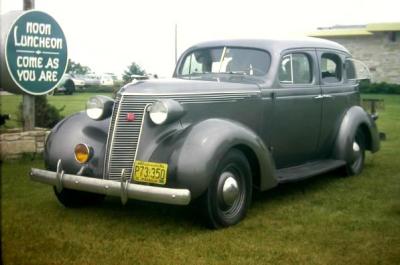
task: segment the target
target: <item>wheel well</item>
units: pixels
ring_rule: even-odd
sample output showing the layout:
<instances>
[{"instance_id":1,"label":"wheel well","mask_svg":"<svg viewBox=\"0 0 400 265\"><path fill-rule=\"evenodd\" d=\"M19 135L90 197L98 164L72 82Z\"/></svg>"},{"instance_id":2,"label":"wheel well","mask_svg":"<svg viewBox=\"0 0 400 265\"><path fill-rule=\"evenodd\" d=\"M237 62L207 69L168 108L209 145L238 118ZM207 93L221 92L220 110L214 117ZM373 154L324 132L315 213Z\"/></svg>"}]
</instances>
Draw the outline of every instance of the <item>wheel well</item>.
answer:
<instances>
[{"instance_id":1,"label":"wheel well","mask_svg":"<svg viewBox=\"0 0 400 265\"><path fill-rule=\"evenodd\" d=\"M371 150L371 134L369 129L367 125L365 124L361 124L359 127L359 128L362 132L365 138L365 147L367 150Z\"/></svg>"},{"instance_id":2,"label":"wheel well","mask_svg":"<svg viewBox=\"0 0 400 265\"><path fill-rule=\"evenodd\" d=\"M256 155L252 149L245 145L238 145L233 148L240 150L246 157L250 165L252 173L252 177L253 187L260 188L260 179L261 181L260 167L258 159Z\"/></svg>"},{"instance_id":3,"label":"wheel well","mask_svg":"<svg viewBox=\"0 0 400 265\"><path fill-rule=\"evenodd\" d=\"M64 84L65 88L75 90L75 85L73 81L74 80L69 79L67 81L66 79L65 86Z\"/></svg>"}]
</instances>

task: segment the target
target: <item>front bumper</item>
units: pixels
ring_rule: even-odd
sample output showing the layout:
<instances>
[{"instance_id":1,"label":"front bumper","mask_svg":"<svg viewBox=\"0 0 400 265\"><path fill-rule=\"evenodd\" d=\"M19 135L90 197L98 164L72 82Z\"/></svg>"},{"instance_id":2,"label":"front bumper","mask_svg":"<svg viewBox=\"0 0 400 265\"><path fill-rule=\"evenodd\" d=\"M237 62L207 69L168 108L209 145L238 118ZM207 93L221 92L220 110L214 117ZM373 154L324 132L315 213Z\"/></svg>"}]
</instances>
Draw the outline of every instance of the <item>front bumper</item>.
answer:
<instances>
[{"instance_id":1,"label":"front bumper","mask_svg":"<svg viewBox=\"0 0 400 265\"><path fill-rule=\"evenodd\" d=\"M121 197L122 203L126 203L127 199L132 199L178 205L188 205L191 199L191 194L189 190L185 189L176 189L150 186L134 184L129 182L129 179L124 177L124 172L122 172L121 181L100 179L69 174L65 174L61 167L61 161L58 162L57 172L34 168L32 168L30 174L31 180L54 186L60 191L64 188L89 192L113 196Z\"/></svg>"}]
</instances>

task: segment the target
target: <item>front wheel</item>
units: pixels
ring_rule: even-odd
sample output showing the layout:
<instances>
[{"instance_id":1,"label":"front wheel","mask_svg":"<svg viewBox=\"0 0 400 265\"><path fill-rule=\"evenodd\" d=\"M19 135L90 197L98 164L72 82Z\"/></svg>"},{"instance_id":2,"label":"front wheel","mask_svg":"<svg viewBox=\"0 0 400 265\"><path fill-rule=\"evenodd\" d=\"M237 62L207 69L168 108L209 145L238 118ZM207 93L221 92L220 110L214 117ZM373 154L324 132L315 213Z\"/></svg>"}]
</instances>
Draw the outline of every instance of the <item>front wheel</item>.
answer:
<instances>
[{"instance_id":1,"label":"front wheel","mask_svg":"<svg viewBox=\"0 0 400 265\"><path fill-rule=\"evenodd\" d=\"M94 205L100 203L104 200L105 196L105 195L86 192L64 188L59 193L55 187L53 187L54 191L55 194L59 202L63 205L68 208L76 208L86 206Z\"/></svg>"},{"instance_id":2,"label":"front wheel","mask_svg":"<svg viewBox=\"0 0 400 265\"><path fill-rule=\"evenodd\" d=\"M244 218L248 208L251 204L252 188L252 180L251 169L248 160L240 150L233 149L228 152L218 164L217 169L213 177L207 190L203 195L202 199L205 216L211 228L218 228L227 227L236 224Z\"/></svg>"},{"instance_id":3,"label":"front wheel","mask_svg":"<svg viewBox=\"0 0 400 265\"><path fill-rule=\"evenodd\" d=\"M358 129L352 143L351 155L346 165L346 172L348 176L357 175L361 173L364 167L365 157L365 138L363 132L359 129Z\"/></svg>"}]
</instances>

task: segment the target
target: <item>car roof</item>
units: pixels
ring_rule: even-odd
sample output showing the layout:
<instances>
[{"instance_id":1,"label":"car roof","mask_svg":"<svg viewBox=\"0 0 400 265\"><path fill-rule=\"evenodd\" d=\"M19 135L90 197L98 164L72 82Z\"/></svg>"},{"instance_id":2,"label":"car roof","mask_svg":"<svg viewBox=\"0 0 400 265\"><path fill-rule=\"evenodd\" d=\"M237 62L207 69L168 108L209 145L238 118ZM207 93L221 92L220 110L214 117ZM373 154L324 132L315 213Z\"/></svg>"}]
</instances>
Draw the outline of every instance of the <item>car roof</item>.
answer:
<instances>
[{"instance_id":1,"label":"car roof","mask_svg":"<svg viewBox=\"0 0 400 265\"><path fill-rule=\"evenodd\" d=\"M303 48L321 48L338 50L346 53L350 54L348 50L343 46L335 42L323 39L317 38L307 37L302 38L294 39L241 39L219 40L203 42L190 47L187 51L201 48L214 47L222 47L226 46L237 47L249 47L263 49L272 52L280 52L288 49Z\"/></svg>"}]
</instances>

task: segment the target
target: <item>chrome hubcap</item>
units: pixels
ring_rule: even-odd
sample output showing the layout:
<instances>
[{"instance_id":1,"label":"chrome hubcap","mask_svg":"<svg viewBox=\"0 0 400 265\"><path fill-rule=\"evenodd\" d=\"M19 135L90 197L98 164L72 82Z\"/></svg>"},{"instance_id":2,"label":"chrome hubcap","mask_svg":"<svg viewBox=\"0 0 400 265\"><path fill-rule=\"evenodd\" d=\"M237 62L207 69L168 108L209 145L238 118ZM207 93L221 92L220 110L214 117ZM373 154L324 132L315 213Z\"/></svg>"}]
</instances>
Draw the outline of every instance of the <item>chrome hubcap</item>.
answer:
<instances>
[{"instance_id":1,"label":"chrome hubcap","mask_svg":"<svg viewBox=\"0 0 400 265\"><path fill-rule=\"evenodd\" d=\"M353 145L353 151L356 153L360 151L360 148L357 142L354 142Z\"/></svg>"},{"instance_id":2,"label":"chrome hubcap","mask_svg":"<svg viewBox=\"0 0 400 265\"><path fill-rule=\"evenodd\" d=\"M232 206L239 196L239 189L237 180L234 177L230 176L226 178L223 184L222 191L222 196L224 203L228 206Z\"/></svg>"},{"instance_id":3,"label":"chrome hubcap","mask_svg":"<svg viewBox=\"0 0 400 265\"><path fill-rule=\"evenodd\" d=\"M355 141L353 143L353 161L356 162L360 159L361 155L361 152L359 144Z\"/></svg>"}]
</instances>

